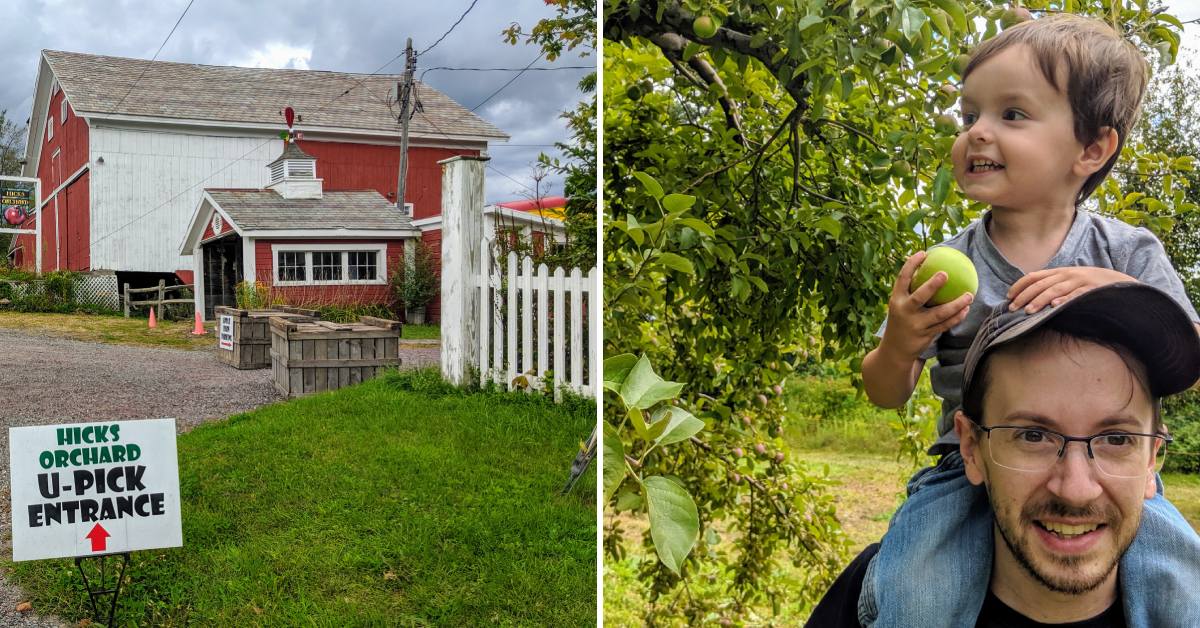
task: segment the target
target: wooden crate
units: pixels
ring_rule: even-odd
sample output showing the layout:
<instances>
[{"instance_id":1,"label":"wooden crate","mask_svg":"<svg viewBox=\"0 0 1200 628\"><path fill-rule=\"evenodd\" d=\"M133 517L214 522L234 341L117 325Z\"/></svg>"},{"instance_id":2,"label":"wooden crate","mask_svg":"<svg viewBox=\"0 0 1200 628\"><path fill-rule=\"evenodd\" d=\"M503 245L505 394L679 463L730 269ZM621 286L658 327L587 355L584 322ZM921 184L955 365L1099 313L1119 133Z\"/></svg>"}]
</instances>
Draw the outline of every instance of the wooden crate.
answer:
<instances>
[{"instance_id":1,"label":"wooden crate","mask_svg":"<svg viewBox=\"0 0 1200 628\"><path fill-rule=\"evenodd\" d=\"M297 321L318 319L318 311L285 306L269 309L245 310L222 306L216 306L214 311L218 321L218 358L223 362L241 370L267 368L271 366L270 346L271 338L269 323L270 317L281 317ZM220 349L220 315L229 315L232 319L232 349Z\"/></svg>"},{"instance_id":2,"label":"wooden crate","mask_svg":"<svg viewBox=\"0 0 1200 628\"><path fill-rule=\"evenodd\" d=\"M279 317L270 318L272 368L274 385L281 395L290 398L357 384L377 376L386 368L402 364L398 354L401 323L394 321L363 316L358 323L337 324L326 321L297 321Z\"/></svg>"}]
</instances>

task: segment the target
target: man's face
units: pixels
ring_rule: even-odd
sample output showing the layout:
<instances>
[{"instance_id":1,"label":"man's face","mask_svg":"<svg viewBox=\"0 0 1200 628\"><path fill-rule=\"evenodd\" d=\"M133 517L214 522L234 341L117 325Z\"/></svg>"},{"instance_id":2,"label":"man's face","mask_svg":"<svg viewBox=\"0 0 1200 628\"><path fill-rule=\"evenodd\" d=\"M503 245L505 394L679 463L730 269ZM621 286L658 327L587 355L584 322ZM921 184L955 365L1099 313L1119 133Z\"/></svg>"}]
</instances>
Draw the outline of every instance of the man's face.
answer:
<instances>
[{"instance_id":1,"label":"man's face","mask_svg":"<svg viewBox=\"0 0 1200 628\"><path fill-rule=\"evenodd\" d=\"M996 547L997 566L1012 560L1044 587L1054 592L1079 594L1090 591L1116 577L1115 566L1137 532L1144 500L1155 495L1154 477L1149 468L1143 478L1116 478L1103 474L1087 456L1086 443L1069 442L1065 454L1050 469L1040 472L1017 471L995 464L989 451L989 437L969 426L969 420L961 412L955 417L969 480L986 486L995 515L996 527L1004 542ZM1153 415L1151 400L1120 357L1108 348L1071 339L1062 344L1056 339L1018 354L1001 352L989 357L989 377L983 407L983 426L1007 425L1040 427L1071 436L1088 436L1107 431L1152 433Z\"/></svg>"}]
</instances>

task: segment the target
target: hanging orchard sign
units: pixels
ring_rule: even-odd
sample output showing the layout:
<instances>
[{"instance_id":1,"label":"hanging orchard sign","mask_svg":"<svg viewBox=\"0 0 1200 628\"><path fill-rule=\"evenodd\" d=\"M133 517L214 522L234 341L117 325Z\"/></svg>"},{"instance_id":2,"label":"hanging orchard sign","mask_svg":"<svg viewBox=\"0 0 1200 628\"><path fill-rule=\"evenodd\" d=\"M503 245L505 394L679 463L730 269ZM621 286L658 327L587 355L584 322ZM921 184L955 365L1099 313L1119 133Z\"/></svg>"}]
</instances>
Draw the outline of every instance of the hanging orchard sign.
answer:
<instances>
[{"instance_id":1,"label":"hanging orchard sign","mask_svg":"<svg viewBox=\"0 0 1200 628\"><path fill-rule=\"evenodd\" d=\"M139 550L182 546L182 542L175 419L143 420L10 428L10 470L12 503L13 561L98 555Z\"/></svg>"}]
</instances>

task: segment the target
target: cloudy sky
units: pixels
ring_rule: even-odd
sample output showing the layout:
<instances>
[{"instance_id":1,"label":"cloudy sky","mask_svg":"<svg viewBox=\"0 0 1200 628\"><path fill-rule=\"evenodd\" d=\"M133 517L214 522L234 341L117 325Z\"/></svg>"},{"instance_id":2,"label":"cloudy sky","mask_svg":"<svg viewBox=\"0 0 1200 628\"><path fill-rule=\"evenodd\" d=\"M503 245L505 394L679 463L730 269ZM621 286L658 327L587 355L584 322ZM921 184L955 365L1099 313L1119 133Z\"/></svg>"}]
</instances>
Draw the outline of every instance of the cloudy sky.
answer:
<instances>
[{"instance_id":1,"label":"cloudy sky","mask_svg":"<svg viewBox=\"0 0 1200 628\"><path fill-rule=\"evenodd\" d=\"M393 74L403 71L403 57L380 70L381 66L403 51L406 37L411 37L418 52L432 45L471 5L471 0L407 0L388 2L373 0L291 0L287 1L195 0L157 59L176 62ZM0 23L7 25L1 56L4 78L0 85L0 110L7 110L9 118L22 125L29 116L40 50L49 49L151 59L188 4L188 0L0 0ZM573 108L581 98L576 84L588 69L526 72L475 112L510 135L509 145L492 144L486 187L488 203L532 196L531 164L541 151L556 157L554 143L569 138L559 113ZM417 74L432 67L523 68L537 57L541 48L523 43L510 47L500 35L513 21L529 29L540 19L554 14L541 0L479 0L458 26L432 50L418 59ZM469 109L475 107L518 73L514 72L430 71L423 80ZM532 67L595 66L596 55L583 58L571 52L553 63L539 61ZM562 178L552 175L542 182L554 194L562 194Z\"/></svg>"}]
</instances>

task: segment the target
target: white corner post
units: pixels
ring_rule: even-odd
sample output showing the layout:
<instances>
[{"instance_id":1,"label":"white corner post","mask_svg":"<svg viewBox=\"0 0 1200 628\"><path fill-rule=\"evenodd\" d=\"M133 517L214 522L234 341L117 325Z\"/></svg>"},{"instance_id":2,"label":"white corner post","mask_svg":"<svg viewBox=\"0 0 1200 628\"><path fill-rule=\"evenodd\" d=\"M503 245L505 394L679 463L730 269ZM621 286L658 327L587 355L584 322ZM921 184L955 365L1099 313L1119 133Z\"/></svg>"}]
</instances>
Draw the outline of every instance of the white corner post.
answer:
<instances>
[{"instance_id":1,"label":"white corner post","mask_svg":"<svg viewBox=\"0 0 1200 628\"><path fill-rule=\"evenodd\" d=\"M481 256L480 243L483 237L483 214L485 167L488 157L456 156L439 162L442 167L441 312L441 369L443 377L452 384L463 385L472 380L470 370L478 367L479 342L487 340L479 338L478 319L481 278Z\"/></svg>"}]
</instances>

